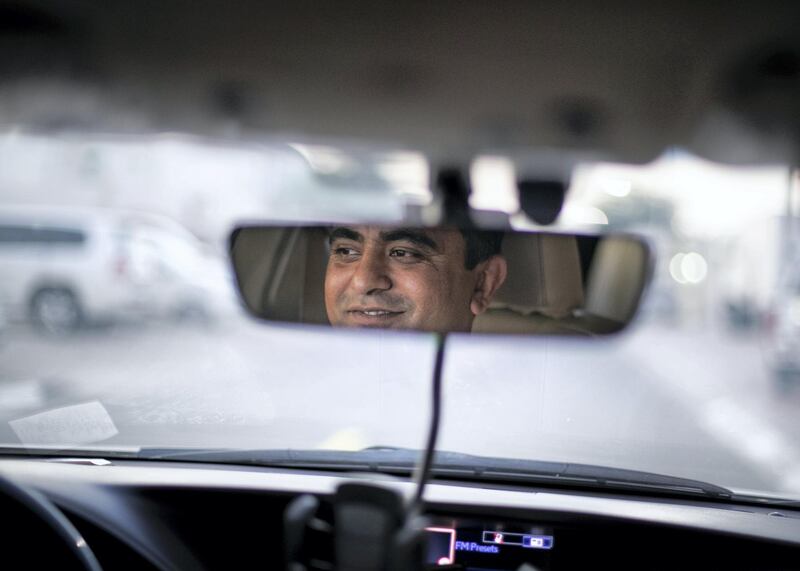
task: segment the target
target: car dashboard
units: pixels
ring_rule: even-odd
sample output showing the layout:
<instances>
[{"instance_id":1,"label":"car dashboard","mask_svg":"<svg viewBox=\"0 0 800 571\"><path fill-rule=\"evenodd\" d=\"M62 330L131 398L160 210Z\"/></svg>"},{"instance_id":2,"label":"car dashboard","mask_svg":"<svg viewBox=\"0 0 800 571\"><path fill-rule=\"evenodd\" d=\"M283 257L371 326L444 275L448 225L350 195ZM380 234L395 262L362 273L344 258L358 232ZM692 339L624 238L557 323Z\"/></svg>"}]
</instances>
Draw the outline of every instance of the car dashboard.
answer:
<instances>
[{"instance_id":1,"label":"car dashboard","mask_svg":"<svg viewBox=\"0 0 800 571\"><path fill-rule=\"evenodd\" d=\"M427 487L424 515L427 521L425 555L427 568L500 570L565 569L592 567L623 569L641 568L658 569L710 566L714 568L763 569L800 568L800 513L789 509L698 500L590 493L585 491L480 484L438 480ZM340 482L376 481L376 474L345 474L240 466L123 460L17 458L0 461L0 474L47 497L79 531L104 569L260 569L285 568L283 515L288 503L301 494L312 494L320 500L320 518L332 521L330 501ZM335 569L335 553L329 532L322 530L313 536L306 568ZM24 537L36 533L19 524L16 535L41 547L38 557L56 556L44 538ZM377 476L377 483L410 495L414 486L409 480Z\"/></svg>"}]
</instances>

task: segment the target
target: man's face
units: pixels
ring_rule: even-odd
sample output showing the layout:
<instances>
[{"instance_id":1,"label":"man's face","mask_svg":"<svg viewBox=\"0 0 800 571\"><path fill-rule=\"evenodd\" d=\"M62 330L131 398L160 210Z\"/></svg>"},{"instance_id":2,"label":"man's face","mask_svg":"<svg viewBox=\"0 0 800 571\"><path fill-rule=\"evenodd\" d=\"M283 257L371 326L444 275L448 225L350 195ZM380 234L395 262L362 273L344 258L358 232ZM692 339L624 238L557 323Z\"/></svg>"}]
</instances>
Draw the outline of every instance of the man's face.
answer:
<instances>
[{"instance_id":1,"label":"man's face","mask_svg":"<svg viewBox=\"0 0 800 571\"><path fill-rule=\"evenodd\" d=\"M364 226L334 228L330 235L330 256L327 267L324 296L328 318L333 326L373 327L445 331L470 331L474 315L485 309L491 296L485 298L480 287L484 281L485 262L470 270L465 269L465 242L459 230L426 230Z\"/></svg>"}]
</instances>

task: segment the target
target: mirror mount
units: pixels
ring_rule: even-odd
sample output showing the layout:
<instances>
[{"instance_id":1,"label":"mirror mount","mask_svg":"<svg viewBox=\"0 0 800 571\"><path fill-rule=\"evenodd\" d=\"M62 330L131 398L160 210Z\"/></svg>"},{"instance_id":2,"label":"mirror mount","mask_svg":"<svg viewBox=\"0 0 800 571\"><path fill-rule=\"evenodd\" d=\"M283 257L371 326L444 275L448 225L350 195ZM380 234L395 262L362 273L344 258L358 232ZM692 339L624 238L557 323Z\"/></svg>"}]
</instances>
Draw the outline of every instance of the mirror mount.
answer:
<instances>
[{"instance_id":1,"label":"mirror mount","mask_svg":"<svg viewBox=\"0 0 800 571\"><path fill-rule=\"evenodd\" d=\"M564 181L555 179L522 179L517 182L520 207L529 218L541 225L550 225L556 221L563 207L567 189L567 185Z\"/></svg>"},{"instance_id":2,"label":"mirror mount","mask_svg":"<svg viewBox=\"0 0 800 571\"><path fill-rule=\"evenodd\" d=\"M441 221L443 225L465 228L471 228L475 226L470 213L469 198L471 191L468 177L465 177L463 169L456 167L443 167L438 171L435 186L442 199L442 212Z\"/></svg>"}]
</instances>

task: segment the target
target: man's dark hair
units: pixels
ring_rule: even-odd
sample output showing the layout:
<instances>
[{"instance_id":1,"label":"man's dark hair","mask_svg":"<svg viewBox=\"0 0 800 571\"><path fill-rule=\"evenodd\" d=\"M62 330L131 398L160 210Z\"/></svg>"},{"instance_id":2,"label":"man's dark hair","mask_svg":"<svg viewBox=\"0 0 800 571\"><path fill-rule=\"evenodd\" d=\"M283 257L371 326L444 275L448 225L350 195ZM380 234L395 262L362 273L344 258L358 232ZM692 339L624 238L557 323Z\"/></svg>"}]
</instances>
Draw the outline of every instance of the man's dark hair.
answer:
<instances>
[{"instance_id":1,"label":"man's dark hair","mask_svg":"<svg viewBox=\"0 0 800 571\"><path fill-rule=\"evenodd\" d=\"M486 260L493 256L501 253L502 243L504 233L501 231L475 230L461 229L460 231L465 241L465 265L467 270L472 270L481 262Z\"/></svg>"}]
</instances>

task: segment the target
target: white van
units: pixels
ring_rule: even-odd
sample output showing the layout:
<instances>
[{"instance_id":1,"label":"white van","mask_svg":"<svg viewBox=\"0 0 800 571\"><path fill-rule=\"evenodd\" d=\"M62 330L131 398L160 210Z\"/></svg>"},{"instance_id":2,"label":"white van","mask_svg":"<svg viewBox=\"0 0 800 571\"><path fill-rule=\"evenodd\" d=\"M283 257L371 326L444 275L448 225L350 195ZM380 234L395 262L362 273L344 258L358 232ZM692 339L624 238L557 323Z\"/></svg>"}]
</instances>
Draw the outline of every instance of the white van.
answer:
<instances>
[{"instance_id":1,"label":"white van","mask_svg":"<svg viewBox=\"0 0 800 571\"><path fill-rule=\"evenodd\" d=\"M0 298L5 299L10 319L28 319L49 332L70 331L85 323L164 316L198 315L208 310L208 265L200 243L190 232L168 218L139 212L100 208L81 208L25 206L2 206L0 210ZM215 281L225 281L224 275Z\"/></svg>"}]
</instances>

